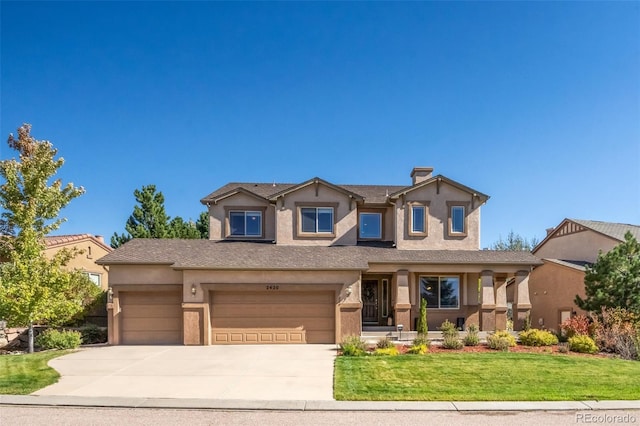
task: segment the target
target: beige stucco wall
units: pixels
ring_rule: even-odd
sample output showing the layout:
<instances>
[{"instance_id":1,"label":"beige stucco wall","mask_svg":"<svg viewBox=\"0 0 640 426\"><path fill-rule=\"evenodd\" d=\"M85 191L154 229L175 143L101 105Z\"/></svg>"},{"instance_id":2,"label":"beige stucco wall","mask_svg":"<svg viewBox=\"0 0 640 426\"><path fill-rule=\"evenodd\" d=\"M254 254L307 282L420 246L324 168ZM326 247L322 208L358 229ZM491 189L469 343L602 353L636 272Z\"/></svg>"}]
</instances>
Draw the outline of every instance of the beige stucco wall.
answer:
<instances>
[{"instance_id":1,"label":"beige stucco wall","mask_svg":"<svg viewBox=\"0 0 640 426\"><path fill-rule=\"evenodd\" d=\"M410 192L406 196L403 205L402 198L398 199L395 206L396 216L396 243L398 249L480 249L480 203L476 200L474 205L470 194L446 183L442 182L438 193L436 182ZM409 236L408 224L410 209L408 203L413 202L429 202L427 224L428 236ZM467 212L467 232L465 237L452 236L448 235L448 225L449 209L448 202L459 202L463 205L468 205Z\"/></svg>"},{"instance_id":2,"label":"beige stucco wall","mask_svg":"<svg viewBox=\"0 0 640 426\"><path fill-rule=\"evenodd\" d=\"M273 206L268 202L243 193L239 193L224 199L209 207L210 225L209 240L220 240L225 239L228 232L226 228L226 221L229 208L233 209L235 207L245 209L253 208L259 212L266 208L262 221L263 231L265 240L275 240L275 219Z\"/></svg>"},{"instance_id":3,"label":"beige stucco wall","mask_svg":"<svg viewBox=\"0 0 640 426\"><path fill-rule=\"evenodd\" d=\"M284 198L279 198L276 207L276 222L277 226L276 239L278 245L316 245L320 246L343 245L355 245L357 241L357 209L356 202L349 199L347 195L321 184L317 186L313 184L288 194ZM302 237L297 235L298 220L297 215L297 206L310 202L312 206L318 206L317 203L324 203L328 206L338 204L334 211L334 228L335 236L331 238L321 237Z\"/></svg>"},{"instance_id":4,"label":"beige stucco wall","mask_svg":"<svg viewBox=\"0 0 640 426\"><path fill-rule=\"evenodd\" d=\"M582 314L585 313L574 304L575 295L579 295L583 298L585 297L584 280L584 272L570 267L560 265L545 260L544 265L537 267L531 274L529 280L531 307L531 322L533 327L543 328L558 330L561 310L570 310Z\"/></svg>"},{"instance_id":5,"label":"beige stucco wall","mask_svg":"<svg viewBox=\"0 0 640 426\"><path fill-rule=\"evenodd\" d=\"M47 248L44 253L48 258L52 258L55 254L64 248L71 249L75 247L83 252L78 254L70 260L67 266L68 269L76 269L83 272L100 274L101 289L106 290L109 286L109 268L98 264L94 262L109 253L109 251L89 238L85 240L76 241L65 244Z\"/></svg>"},{"instance_id":6,"label":"beige stucco wall","mask_svg":"<svg viewBox=\"0 0 640 426\"><path fill-rule=\"evenodd\" d=\"M586 230L580 232L564 235L557 237L553 237L546 241L534 254L541 258L571 260L578 260L590 262L596 262L600 249L604 254L620 243L618 241L590 230Z\"/></svg>"},{"instance_id":7,"label":"beige stucco wall","mask_svg":"<svg viewBox=\"0 0 640 426\"><path fill-rule=\"evenodd\" d=\"M182 284L183 278L182 271L177 271L166 265L110 265L110 280L111 286L139 284L154 285L156 284L161 285Z\"/></svg>"}]
</instances>

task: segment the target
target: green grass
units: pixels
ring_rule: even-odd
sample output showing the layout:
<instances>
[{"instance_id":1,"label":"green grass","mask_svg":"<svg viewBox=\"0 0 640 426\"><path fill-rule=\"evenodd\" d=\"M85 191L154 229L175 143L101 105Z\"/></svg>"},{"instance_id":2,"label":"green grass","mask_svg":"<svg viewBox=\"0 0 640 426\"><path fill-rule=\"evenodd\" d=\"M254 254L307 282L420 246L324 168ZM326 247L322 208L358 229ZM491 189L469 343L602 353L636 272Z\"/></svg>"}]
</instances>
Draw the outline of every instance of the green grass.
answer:
<instances>
[{"instance_id":1,"label":"green grass","mask_svg":"<svg viewBox=\"0 0 640 426\"><path fill-rule=\"evenodd\" d=\"M52 359L70 353L70 351L49 351L32 354L16 355L4 355L0 356L0 394L25 395L57 382L60 376L58 372L48 366L47 362Z\"/></svg>"},{"instance_id":2,"label":"green grass","mask_svg":"<svg viewBox=\"0 0 640 426\"><path fill-rule=\"evenodd\" d=\"M514 400L533 401L556 400L593 400L610 399L633 400L640 399L640 362L604 358L564 355L509 353L490 353L404 355L397 357L338 357L335 363L334 394L335 400L398 400L431 401L503 401Z\"/></svg>"}]
</instances>

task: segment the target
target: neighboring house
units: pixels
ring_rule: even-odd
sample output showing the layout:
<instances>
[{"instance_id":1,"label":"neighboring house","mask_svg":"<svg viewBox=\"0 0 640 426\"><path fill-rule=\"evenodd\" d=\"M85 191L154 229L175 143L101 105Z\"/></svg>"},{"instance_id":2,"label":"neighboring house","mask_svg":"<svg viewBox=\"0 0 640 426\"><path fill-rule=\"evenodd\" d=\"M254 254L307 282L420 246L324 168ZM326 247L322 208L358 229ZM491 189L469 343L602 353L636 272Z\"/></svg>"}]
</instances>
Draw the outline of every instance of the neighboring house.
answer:
<instances>
[{"instance_id":1,"label":"neighboring house","mask_svg":"<svg viewBox=\"0 0 640 426\"><path fill-rule=\"evenodd\" d=\"M176 344L199 345L245 343L334 343L349 335L358 335L369 327L402 325L406 331L415 329L421 297L427 298L429 328L434 330L446 319L455 323L478 324L482 330L505 329L507 312L506 283L513 280L516 291L514 314L518 327L530 309L528 283L530 269L541 263L530 253L480 250L480 208L490 197L476 190L439 175L433 177L431 168L414 168L411 185L337 185L316 177L298 184L266 183L228 183L200 200L208 208L210 219L210 240L134 239L98 261L110 270L109 339L111 344Z\"/></svg>"},{"instance_id":2,"label":"neighboring house","mask_svg":"<svg viewBox=\"0 0 640 426\"><path fill-rule=\"evenodd\" d=\"M106 245L102 236L96 236L89 234L75 234L71 235L67 235L49 236L45 237L45 255L50 258L60 250L64 248L71 249L76 248L81 252L71 259L67 265L67 269L76 269L81 271L85 274L98 286L105 290L109 288L108 268L103 265L96 264L96 260L113 251L111 247Z\"/></svg>"},{"instance_id":3,"label":"neighboring house","mask_svg":"<svg viewBox=\"0 0 640 426\"><path fill-rule=\"evenodd\" d=\"M626 232L630 231L636 239L640 239L640 226L636 225L573 219L564 219L557 227L547 230L547 237L533 249L532 253L543 260L543 265L538 267L532 272L529 282L531 297L531 320L533 326L557 330L562 322L573 315L584 314L574 303L576 295L585 296L584 278L586 265L596 261L599 253L606 253L623 241Z\"/></svg>"}]
</instances>

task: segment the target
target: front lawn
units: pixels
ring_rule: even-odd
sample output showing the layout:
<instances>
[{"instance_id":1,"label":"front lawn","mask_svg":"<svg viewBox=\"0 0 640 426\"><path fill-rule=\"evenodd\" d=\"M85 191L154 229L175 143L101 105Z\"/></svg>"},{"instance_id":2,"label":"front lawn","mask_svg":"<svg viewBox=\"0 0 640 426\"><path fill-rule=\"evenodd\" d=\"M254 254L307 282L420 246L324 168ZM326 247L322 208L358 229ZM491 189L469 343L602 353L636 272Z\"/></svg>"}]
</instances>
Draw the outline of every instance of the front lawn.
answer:
<instances>
[{"instance_id":1,"label":"front lawn","mask_svg":"<svg viewBox=\"0 0 640 426\"><path fill-rule=\"evenodd\" d=\"M335 400L393 400L436 401L500 401L513 400L532 401L555 400L594 400L609 399L632 400L640 399L640 388L638 380L640 376L640 362L585 356L497 352L493 353L463 353L390 356L338 357L335 363L334 394Z\"/></svg>"},{"instance_id":2,"label":"front lawn","mask_svg":"<svg viewBox=\"0 0 640 426\"><path fill-rule=\"evenodd\" d=\"M57 382L60 376L58 372L48 366L47 362L52 359L69 353L71 351L48 351L33 354L13 355L4 355L0 356L0 394L26 395L49 385Z\"/></svg>"}]
</instances>

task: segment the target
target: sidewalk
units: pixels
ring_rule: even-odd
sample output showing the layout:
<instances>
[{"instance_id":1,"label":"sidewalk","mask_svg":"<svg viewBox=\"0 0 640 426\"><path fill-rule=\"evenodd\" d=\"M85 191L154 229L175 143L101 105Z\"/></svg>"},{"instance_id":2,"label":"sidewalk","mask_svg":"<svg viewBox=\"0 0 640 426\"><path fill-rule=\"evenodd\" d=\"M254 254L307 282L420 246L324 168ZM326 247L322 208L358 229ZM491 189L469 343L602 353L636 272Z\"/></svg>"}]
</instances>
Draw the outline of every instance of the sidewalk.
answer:
<instances>
[{"instance_id":1,"label":"sidewalk","mask_svg":"<svg viewBox=\"0 0 640 426\"><path fill-rule=\"evenodd\" d=\"M124 397L90 397L27 395L22 396L12 395L0 395L0 405L90 407L149 408L243 410L306 411L457 411L461 412L476 411L577 411L600 410L640 410L640 400L622 401L609 400L603 401L529 401L441 402L385 401L323 401L305 400L281 401L194 399L142 398Z\"/></svg>"}]
</instances>

